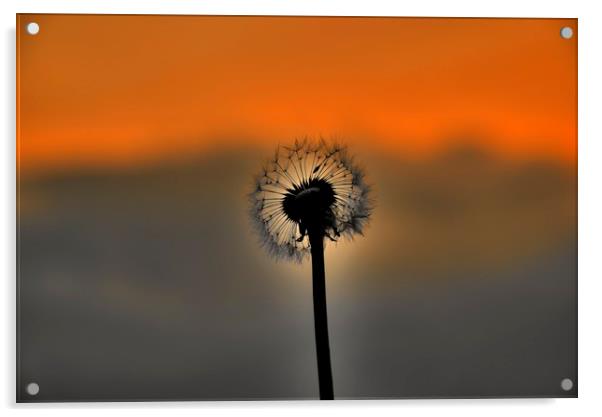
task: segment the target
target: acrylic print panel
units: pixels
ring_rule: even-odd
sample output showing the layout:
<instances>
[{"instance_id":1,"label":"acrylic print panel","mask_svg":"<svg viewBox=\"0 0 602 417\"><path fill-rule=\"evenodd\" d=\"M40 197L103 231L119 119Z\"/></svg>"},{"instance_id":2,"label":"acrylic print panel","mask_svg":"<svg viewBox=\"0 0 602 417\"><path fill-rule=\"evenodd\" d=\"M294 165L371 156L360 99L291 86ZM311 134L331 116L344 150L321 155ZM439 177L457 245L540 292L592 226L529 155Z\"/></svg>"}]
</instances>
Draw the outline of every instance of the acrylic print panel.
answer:
<instances>
[{"instance_id":1,"label":"acrylic print panel","mask_svg":"<svg viewBox=\"0 0 602 417\"><path fill-rule=\"evenodd\" d=\"M576 19L516 19L61 15L18 15L18 278L17 400L22 401L239 400L483 397L577 397L576 339L577 227Z\"/></svg>"}]
</instances>

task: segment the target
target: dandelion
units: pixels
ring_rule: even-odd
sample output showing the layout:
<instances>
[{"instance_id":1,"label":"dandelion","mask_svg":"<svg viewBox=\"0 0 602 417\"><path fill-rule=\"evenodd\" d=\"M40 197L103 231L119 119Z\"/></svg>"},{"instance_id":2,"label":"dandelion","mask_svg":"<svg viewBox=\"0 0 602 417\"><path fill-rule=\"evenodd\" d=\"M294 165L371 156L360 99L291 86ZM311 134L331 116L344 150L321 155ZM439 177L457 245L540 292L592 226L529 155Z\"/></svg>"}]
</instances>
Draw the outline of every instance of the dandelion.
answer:
<instances>
[{"instance_id":1,"label":"dandelion","mask_svg":"<svg viewBox=\"0 0 602 417\"><path fill-rule=\"evenodd\" d=\"M370 188L365 182L363 173L349 155L346 147L322 140L316 143L306 140L296 140L292 147L278 146L274 156L265 165L255 180L254 189L250 194L251 218L261 239L261 243L274 258L292 260L300 263L310 255L312 263L314 315L320 399L333 399L333 388L328 335L325 288L324 240L336 241L343 237L352 239L356 234L363 235L363 230L369 219L372 207Z\"/></svg>"}]
</instances>

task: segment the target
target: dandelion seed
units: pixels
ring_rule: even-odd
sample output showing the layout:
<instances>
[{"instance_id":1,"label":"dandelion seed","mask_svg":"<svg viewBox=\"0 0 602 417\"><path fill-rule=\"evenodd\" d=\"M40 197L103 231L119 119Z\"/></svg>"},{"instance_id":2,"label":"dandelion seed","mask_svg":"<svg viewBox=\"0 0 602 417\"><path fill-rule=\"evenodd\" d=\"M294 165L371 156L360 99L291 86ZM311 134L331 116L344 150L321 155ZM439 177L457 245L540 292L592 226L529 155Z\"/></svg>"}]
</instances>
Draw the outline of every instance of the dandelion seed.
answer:
<instances>
[{"instance_id":1,"label":"dandelion seed","mask_svg":"<svg viewBox=\"0 0 602 417\"><path fill-rule=\"evenodd\" d=\"M310 232L337 240L340 236L351 238L356 234L361 234L368 221L372 207L370 199L370 188L365 182L363 173L348 154L346 147L336 144L330 144L323 140L314 143L306 139L295 141L291 147L279 146L274 156L256 179L254 190L249 196L251 207L251 217L263 245L271 255L278 259L288 259L300 262L309 257L311 247ZM280 221L272 221L277 217Z\"/></svg>"}]
</instances>

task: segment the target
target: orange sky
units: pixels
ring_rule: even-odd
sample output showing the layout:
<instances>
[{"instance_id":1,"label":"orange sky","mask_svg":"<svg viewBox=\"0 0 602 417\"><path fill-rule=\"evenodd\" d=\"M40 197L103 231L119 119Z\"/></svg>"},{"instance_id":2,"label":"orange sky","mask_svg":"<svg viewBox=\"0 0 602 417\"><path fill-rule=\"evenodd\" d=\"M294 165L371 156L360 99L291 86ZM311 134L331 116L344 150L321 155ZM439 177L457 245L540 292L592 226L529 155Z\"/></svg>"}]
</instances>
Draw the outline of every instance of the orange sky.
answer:
<instances>
[{"instance_id":1,"label":"orange sky","mask_svg":"<svg viewBox=\"0 0 602 417\"><path fill-rule=\"evenodd\" d=\"M366 141L386 151L411 154L439 150L457 135L470 134L503 155L514 156L545 154L573 164L576 158L577 39L565 40L559 36L560 28L567 25L577 29L577 19L332 18L62 15L18 15L17 30L19 170L23 174L79 165L113 166L190 153L217 146L216 138L227 138L229 143L261 142L265 146L306 134L344 137L349 141ZM40 34L30 37L24 30L29 21L40 23Z\"/></svg>"}]
</instances>

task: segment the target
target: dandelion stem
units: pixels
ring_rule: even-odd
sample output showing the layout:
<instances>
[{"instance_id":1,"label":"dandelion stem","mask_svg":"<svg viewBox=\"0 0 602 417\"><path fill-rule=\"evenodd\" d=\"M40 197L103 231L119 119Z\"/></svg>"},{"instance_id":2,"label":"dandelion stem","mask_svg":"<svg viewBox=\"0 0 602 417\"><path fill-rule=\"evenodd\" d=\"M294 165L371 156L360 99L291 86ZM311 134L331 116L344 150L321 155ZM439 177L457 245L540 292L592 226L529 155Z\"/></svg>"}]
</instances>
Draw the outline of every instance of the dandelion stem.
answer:
<instances>
[{"instance_id":1,"label":"dandelion stem","mask_svg":"<svg viewBox=\"0 0 602 417\"><path fill-rule=\"evenodd\" d=\"M328 330L326 299L324 255L324 233L318 229L309 230L309 237L311 248L313 287L314 318L319 386L320 400L334 400L330 354Z\"/></svg>"}]
</instances>

